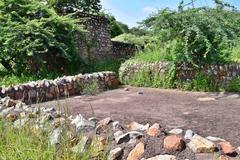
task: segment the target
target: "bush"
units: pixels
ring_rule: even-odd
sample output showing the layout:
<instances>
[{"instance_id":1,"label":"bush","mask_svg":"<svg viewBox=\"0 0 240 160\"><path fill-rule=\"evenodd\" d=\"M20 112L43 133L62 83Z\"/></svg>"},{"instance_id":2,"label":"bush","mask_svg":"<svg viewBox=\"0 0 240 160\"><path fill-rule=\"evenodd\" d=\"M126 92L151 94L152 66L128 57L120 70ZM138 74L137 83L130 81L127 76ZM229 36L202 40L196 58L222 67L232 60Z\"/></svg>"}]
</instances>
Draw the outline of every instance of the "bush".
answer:
<instances>
[{"instance_id":1,"label":"bush","mask_svg":"<svg viewBox=\"0 0 240 160\"><path fill-rule=\"evenodd\" d=\"M48 71L51 69L61 71L61 67L54 66L54 60L61 60L61 65L72 62L77 58L77 54L75 54L74 39L73 35L76 33L83 33L82 27L78 25L78 21L68 16L59 16L51 6L38 0L2 0L0 4L0 62L8 72L14 73L16 75L31 73L37 74ZM53 58L50 62L46 60Z\"/></svg>"},{"instance_id":2,"label":"bush","mask_svg":"<svg viewBox=\"0 0 240 160\"><path fill-rule=\"evenodd\" d=\"M230 92L240 92L240 77L236 77L238 78L233 78L235 79L231 80L229 84L227 85L226 90Z\"/></svg>"},{"instance_id":3,"label":"bush","mask_svg":"<svg viewBox=\"0 0 240 160\"><path fill-rule=\"evenodd\" d=\"M159 47L163 43L175 40L177 42L171 46L178 50L172 52L177 55L176 61L180 63L191 63L195 65L206 63L210 64L213 63L220 63L225 62L225 58L229 56L230 52L228 49L234 45L234 41L238 38L240 32L240 28L238 24L240 21L240 16L239 12L235 11L227 10L216 8L194 8L185 10L173 11L168 9L164 9L144 20L142 24L148 29L152 31L152 35L156 35L159 40Z\"/></svg>"}]
</instances>

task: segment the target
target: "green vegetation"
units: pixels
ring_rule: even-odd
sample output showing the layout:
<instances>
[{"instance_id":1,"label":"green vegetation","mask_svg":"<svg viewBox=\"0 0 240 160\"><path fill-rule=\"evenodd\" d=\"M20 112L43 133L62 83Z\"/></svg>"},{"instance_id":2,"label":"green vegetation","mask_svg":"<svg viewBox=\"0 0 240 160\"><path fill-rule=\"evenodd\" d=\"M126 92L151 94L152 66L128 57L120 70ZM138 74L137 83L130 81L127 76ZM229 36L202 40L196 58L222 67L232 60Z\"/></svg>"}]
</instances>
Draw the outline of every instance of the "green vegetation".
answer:
<instances>
[{"instance_id":1,"label":"green vegetation","mask_svg":"<svg viewBox=\"0 0 240 160\"><path fill-rule=\"evenodd\" d=\"M216 91L224 89L230 91L240 91L239 88L240 84L239 80L233 80L229 86L217 86L214 83L214 77L202 73L200 66L204 65L234 63L240 63L240 45L239 41L240 29L239 25L240 19L240 14L234 7L221 1L216 1L216 7L214 8L205 7L199 8L189 8L185 9L183 3L180 3L178 10L163 9L150 16L141 23L140 28L134 33L120 35L113 40L133 43L141 47L138 53L132 58L124 63L150 63L162 61L170 62L168 70L172 72L167 72L163 75L155 75L144 69L138 73L136 73L128 80L123 80L127 84L139 86L146 86L166 88L177 88L186 90L201 91ZM192 66L193 69L198 71L192 80L178 80L174 72L176 73L176 66ZM121 74L120 72L120 78L122 79ZM147 32L140 32L143 30Z\"/></svg>"},{"instance_id":2,"label":"green vegetation","mask_svg":"<svg viewBox=\"0 0 240 160\"><path fill-rule=\"evenodd\" d=\"M76 153L72 152L72 142L69 135L67 133L68 130L66 128L66 133L62 133L61 142L58 146L54 146L49 143L49 134L53 130L49 128L44 131L35 127L37 123L27 125L23 127L19 128L14 127L13 123L2 120L0 120L0 130L5 132L0 132L0 160L22 160L26 159L43 160L56 160L54 159L63 160L88 160L95 156L98 160L103 160L107 159L107 152L97 153L95 144L93 143L88 147L87 147L85 151L80 153L80 152ZM68 127L67 124L63 124L65 128ZM81 134L78 137L79 141L81 138Z\"/></svg>"},{"instance_id":3,"label":"green vegetation","mask_svg":"<svg viewBox=\"0 0 240 160\"><path fill-rule=\"evenodd\" d=\"M68 64L73 63L78 58L73 46L74 46L74 41L73 36L77 31L79 34L83 33L82 26L78 25L78 21L68 16L59 16L51 6L38 0L1 0L0 7L0 62L7 71L15 75L28 74L30 73L39 74L51 71L61 71L62 68L56 65L52 59L50 63L48 60L50 57L54 57L56 61L60 61L64 64Z\"/></svg>"},{"instance_id":4,"label":"green vegetation","mask_svg":"<svg viewBox=\"0 0 240 160\"><path fill-rule=\"evenodd\" d=\"M240 77L236 77L238 78L235 78L231 81L230 82L227 86L226 89L227 91L234 92L240 92Z\"/></svg>"}]
</instances>

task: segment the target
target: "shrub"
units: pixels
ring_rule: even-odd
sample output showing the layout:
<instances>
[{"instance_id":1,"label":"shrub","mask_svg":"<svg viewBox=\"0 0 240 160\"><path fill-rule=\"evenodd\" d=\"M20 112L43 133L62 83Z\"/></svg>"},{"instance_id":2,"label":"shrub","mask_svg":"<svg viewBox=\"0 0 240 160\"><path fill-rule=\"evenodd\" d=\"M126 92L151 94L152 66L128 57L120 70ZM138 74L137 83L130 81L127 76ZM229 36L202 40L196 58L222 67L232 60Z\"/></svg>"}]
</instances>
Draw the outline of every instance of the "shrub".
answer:
<instances>
[{"instance_id":1,"label":"shrub","mask_svg":"<svg viewBox=\"0 0 240 160\"><path fill-rule=\"evenodd\" d=\"M226 90L230 92L240 92L240 77L236 77L238 78L233 78L235 79L231 80L229 84L227 85Z\"/></svg>"},{"instance_id":2,"label":"shrub","mask_svg":"<svg viewBox=\"0 0 240 160\"><path fill-rule=\"evenodd\" d=\"M217 63L224 62L226 57L228 57L230 53L228 48L233 46L234 40L237 39L240 31L240 28L238 24L240 21L240 16L239 12L230 10L226 10L217 8L194 8L190 9L175 11L167 9L160 10L159 12L151 16L142 22L143 25L152 32L152 34L157 36L160 42L159 47L163 43L170 41L177 40L172 46L176 46L177 51L173 52L176 53L176 61L183 63L191 63L197 65L204 63Z\"/></svg>"},{"instance_id":3,"label":"shrub","mask_svg":"<svg viewBox=\"0 0 240 160\"><path fill-rule=\"evenodd\" d=\"M19 75L23 73L27 73L34 72L34 74L42 72L49 71L48 65L49 66L53 65L53 59L57 60L61 59L63 63L73 62L77 58L77 54L75 54L73 36L77 31L80 35L83 31L82 27L78 25L78 21L68 16L59 16L51 6L40 1L36 0L2 0L0 4L0 63L10 72ZM53 66L53 70L61 70L61 67ZM54 57L51 62L47 61L48 57Z\"/></svg>"}]
</instances>

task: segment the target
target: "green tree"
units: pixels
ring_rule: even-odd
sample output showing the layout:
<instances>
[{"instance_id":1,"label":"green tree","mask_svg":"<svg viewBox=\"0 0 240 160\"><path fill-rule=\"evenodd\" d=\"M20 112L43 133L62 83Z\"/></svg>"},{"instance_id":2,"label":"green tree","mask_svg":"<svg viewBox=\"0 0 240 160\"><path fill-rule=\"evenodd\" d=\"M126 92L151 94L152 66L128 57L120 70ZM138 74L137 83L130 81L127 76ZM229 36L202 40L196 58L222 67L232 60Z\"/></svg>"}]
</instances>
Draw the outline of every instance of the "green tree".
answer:
<instances>
[{"instance_id":1,"label":"green tree","mask_svg":"<svg viewBox=\"0 0 240 160\"><path fill-rule=\"evenodd\" d=\"M115 17L109 14L107 14L103 13L104 16L109 20L109 24L111 36L113 38L124 33L128 33L129 31L129 29L127 25L121 22L117 21Z\"/></svg>"},{"instance_id":2,"label":"green tree","mask_svg":"<svg viewBox=\"0 0 240 160\"><path fill-rule=\"evenodd\" d=\"M9 72L17 74L28 73L32 71L34 66L36 67L34 71L40 72L46 70L47 70L46 58L51 57L55 59L59 57L69 62L73 60L76 56L74 51L74 47L73 36L76 32L81 33L83 32L83 28L77 25L78 21L67 16L59 16L52 7L48 5L37 0L0 0L0 62Z\"/></svg>"},{"instance_id":3,"label":"green tree","mask_svg":"<svg viewBox=\"0 0 240 160\"><path fill-rule=\"evenodd\" d=\"M229 52L228 48L232 47L235 40L239 37L240 31L240 16L239 12L235 11L227 10L216 8L193 8L190 9L175 11L167 9L160 10L158 13L150 17L143 21L143 26L152 32L152 34L157 36L161 45L170 41L175 41L178 43L171 43L173 44L172 48L176 48L177 60L178 62L191 63L195 65L203 63L221 63L229 56Z\"/></svg>"}]
</instances>

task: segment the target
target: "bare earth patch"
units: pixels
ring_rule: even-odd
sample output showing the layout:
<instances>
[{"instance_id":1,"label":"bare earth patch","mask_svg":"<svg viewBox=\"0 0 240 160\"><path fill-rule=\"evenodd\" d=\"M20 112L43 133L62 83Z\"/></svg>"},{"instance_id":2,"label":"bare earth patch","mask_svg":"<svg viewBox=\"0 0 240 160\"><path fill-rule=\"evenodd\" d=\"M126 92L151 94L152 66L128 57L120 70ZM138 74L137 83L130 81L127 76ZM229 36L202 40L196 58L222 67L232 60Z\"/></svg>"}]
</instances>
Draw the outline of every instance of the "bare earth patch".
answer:
<instances>
[{"instance_id":1,"label":"bare earth patch","mask_svg":"<svg viewBox=\"0 0 240 160\"><path fill-rule=\"evenodd\" d=\"M145 124L146 123L159 123L161 126L170 130L174 128L191 129L196 133L203 136L214 136L222 138L230 142L236 146L240 146L240 134L239 130L240 126L240 100L239 95L235 94L213 93L201 93L185 92L173 90L168 90L145 88L139 88L129 87L129 91L127 91L123 88L109 91L93 96L80 96L72 97L62 100L48 102L37 105L46 107L47 106L67 106L72 115L76 115L80 113L86 117L91 117L93 116L101 118L108 117L112 117L112 119L127 123L134 121Z\"/></svg>"}]
</instances>

